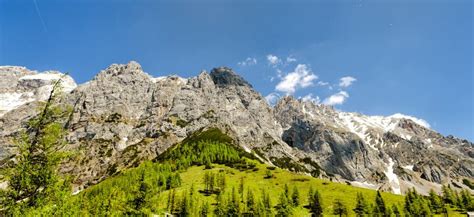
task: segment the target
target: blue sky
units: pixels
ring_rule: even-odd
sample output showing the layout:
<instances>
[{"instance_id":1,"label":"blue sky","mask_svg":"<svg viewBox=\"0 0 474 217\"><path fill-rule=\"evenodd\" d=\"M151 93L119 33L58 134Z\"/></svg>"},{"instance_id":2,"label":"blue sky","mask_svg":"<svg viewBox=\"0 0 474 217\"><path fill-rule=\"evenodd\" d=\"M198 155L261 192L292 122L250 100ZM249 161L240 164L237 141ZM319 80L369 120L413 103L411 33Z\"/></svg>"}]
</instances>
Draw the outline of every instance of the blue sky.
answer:
<instances>
[{"instance_id":1,"label":"blue sky","mask_svg":"<svg viewBox=\"0 0 474 217\"><path fill-rule=\"evenodd\" d=\"M184 77L195 76L203 69L209 70L217 66L228 66L234 69L251 83L263 96L291 94L308 99L319 97L321 103L328 103L343 111L355 111L370 115L387 115L402 113L424 119L436 130L445 135L451 134L474 141L473 50L473 3L469 0L434 0L368 1L364 0L348 1L278 1L231 1L227 0L203 1L113 1L73 0L67 1L35 0L0 0L0 65L19 65L40 71L52 69L70 73L79 84L90 79L98 72L113 63L125 63L131 60L137 60L147 72L155 76L177 74Z\"/></svg>"}]
</instances>

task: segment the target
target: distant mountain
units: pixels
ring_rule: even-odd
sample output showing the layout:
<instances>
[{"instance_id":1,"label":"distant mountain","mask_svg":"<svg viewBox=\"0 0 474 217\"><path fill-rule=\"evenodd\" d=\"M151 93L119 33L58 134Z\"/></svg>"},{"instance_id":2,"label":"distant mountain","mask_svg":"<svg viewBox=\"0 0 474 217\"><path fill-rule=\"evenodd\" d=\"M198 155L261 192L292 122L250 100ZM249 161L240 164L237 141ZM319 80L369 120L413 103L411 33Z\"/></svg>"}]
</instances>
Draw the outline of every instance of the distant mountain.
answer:
<instances>
[{"instance_id":1,"label":"distant mountain","mask_svg":"<svg viewBox=\"0 0 474 217\"><path fill-rule=\"evenodd\" d=\"M62 166L62 170L75 176L74 182L76 190L92 185L126 168L137 166L141 162L154 159L173 145L198 132L216 127L229 136L243 149L270 164L293 171L341 182L347 181L357 186L384 190L402 194L412 187L425 194L431 188L439 190L442 184L448 184L460 188L469 188L464 184L474 181L474 143L450 136L445 137L429 128L425 123L413 117L397 114L389 117L373 116L338 111L331 107L298 100L291 97L284 97L273 107L269 106L263 97L247 82L229 68L223 67L213 69L210 73L201 72L198 76L186 79L176 76L154 78L143 71L139 63L131 62L124 65L114 64L97 74L91 81L77 86L71 78L58 72L37 73L22 67L0 67L0 153L4 163L13 154L12 141L27 120L37 113L36 105L38 101L45 100L54 80L63 77L64 95L62 102L71 106L74 112L67 121L69 148L78 152L78 157Z\"/></svg>"}]
</instances>

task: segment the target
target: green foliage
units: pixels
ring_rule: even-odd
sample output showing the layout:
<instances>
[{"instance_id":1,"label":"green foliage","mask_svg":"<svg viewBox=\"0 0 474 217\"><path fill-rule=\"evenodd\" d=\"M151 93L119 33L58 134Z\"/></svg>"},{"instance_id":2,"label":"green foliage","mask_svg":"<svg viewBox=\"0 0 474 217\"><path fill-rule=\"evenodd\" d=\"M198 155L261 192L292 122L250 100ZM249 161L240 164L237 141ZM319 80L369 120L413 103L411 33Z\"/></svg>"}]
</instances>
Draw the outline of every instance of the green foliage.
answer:
<instances>
[{"instance_id":1,"label":"green foliage","mask_svg":"<svg viewBox=\"0 0 474 217\"><path fill-rule=\"evenodd\" d=\"M346 216L348 215L348 211L345 205L340 199L336 199L334 202L333 207L333 214L339 216Z\"/></svg>"},{"instance_id":2,"label":"green foliage","mask_svg":"<svg viewBox=\"0 0 474 217\"><path fill-rule=\"evenodd\" d=\"M59 166L61 162L70 156L69 153L62 151L65 145L67 144L65 138L66 132L63 121L69 117L70 109L58 104L60 85L58 80L54 85L47 102L43 105L38 115L30 119L26 127L14 141L17 151L13 161L10 161L2 171L2 175L8 183L7 189L1 190L0 196L4 215L24 215L33 209L40 207L44 207L52 212L56 212L56 204L61 204L70 193L70 180L66 177L59 174Z\"/></svg>"},{"instance_id":3,"label":"green foliage","mask_svg":"<svg viewBox=\"0 0 474 217\"><path fill-rule=\"evenodd\" d=\"M376 216L380 217L385 216L389 216L389 213L387 212L387 208L385 204L385 202L382 197L379 190L377 192L375 200L375 204L373 212L373 216Z\"/></svg>"},{"instance_id":4,"label":"green foliage","mask_svg":"<svg viewBox=\"0 0 474 217\"><path fill-rule=\"evenodd\" d=\"M289 199L285 188L285 192L279 195L279 202L276 207L277 216L285 217L291 215L291 205Z\"/></svg>"},{"instance_id":5,"label":"green foliage","mask_svg":"<svg viewBox=\"0 0 474 217\"><path fill-rule=\"evenodd\" d=\"M323 212L322 201L319 191L315 191L314 194L312 190L311 189L309 196L309 209L312 215L317 217L322 216Z\"/></svg>"},{"instance_id":6,"label":"green foliage","mask_svg":"<svg viewBox=\"0 0 474 217\"><path fill-rule=\"evenodd\" d=\"M366 216L370 214L369 204L368 203L364 197L362 193L358 192L357 195L356 207L352 210L357 214L355 215L359 217L363 216Z\"/></svg>"},{"instance_id":7,"label":"green foliage","mask_svg":"<svg viewBox=\"0 0 474 217\"><path fill-rule=\"evenodd\" d=\"M292 192L291 200L292 204L292 205L296 207L300 205L300 197L298 188L295 185Z\"/></svg>"},{"instance_id":8,"label":"green foliage","mask_svg":"<svg viewBox=\"0 0 474 217\"><path fill-rule=\"evenodd\" d=\"M407 216L429 216L431 215L431 211L430 209L428 200L424 198L424 197L420 195L413 189L408 191L405 198L405 206L404 208L406 217Z\"/></svg>"}]
</instances>

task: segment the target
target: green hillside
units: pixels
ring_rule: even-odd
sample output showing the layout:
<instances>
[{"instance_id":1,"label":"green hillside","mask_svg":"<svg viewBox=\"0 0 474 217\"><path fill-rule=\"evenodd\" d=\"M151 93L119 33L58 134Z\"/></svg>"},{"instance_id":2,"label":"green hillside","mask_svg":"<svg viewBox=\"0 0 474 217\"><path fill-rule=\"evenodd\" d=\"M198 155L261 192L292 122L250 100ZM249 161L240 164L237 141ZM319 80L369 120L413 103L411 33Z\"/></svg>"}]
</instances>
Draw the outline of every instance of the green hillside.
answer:
<instances>
[{"instance_id":1,"label":"green hillside","mask_svg":"<svg viewBox=\"0 0 474 217\"><path fill-rule=\"evenodd\" d=\"M345 184L331 182L269 166L261 162L252 155L233 145L231 139L215 128L207 131L198 133L187 139L183 143L169 149L154 161L145 162L138 166L124 171L72 196L68 190L58 190L53 194L56 199L43 198L33 204L29 197L26 202L18 201L10 206L5 214L19 216L117 216L128 215L137 216L164 215L168 213L180 216L308 216L320 213L325 216L331 216L335 214L354 216L357 203L359 205L357 210L364 215L377 216L399 216L403 214L409 216L430 215L436 212L447 212L452 216L460 215L447 205L440 206L430 200L446 201L447 197L423 197L412 191L407 197L382 192L377 199L377 191L359 188ZM452 204L472 203L472 198L468 195L451 192ZM467 202L463 201L465 195ZM447 207L446 211L441 207Z\"/></svg>"}]
</instances>

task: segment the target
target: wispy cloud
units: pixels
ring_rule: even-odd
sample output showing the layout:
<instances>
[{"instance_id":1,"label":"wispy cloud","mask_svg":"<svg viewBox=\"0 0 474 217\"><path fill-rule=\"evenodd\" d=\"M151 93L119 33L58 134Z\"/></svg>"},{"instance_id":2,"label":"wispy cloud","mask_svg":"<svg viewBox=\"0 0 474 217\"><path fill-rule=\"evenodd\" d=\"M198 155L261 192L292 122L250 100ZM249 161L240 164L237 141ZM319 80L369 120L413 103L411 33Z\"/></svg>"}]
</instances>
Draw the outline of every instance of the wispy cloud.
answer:
<instances>
[{"instance_id":1,"label":"wispy cloud","mask_svg":"<svg viewBox=\"0 0 474 217\"><path fill-rule=\"evenodd\" d=\"M342 87L348 87L352 85L352 83L356 81L357 79L353 77L349 76L344 77L340 78L339 86Z\"/></svg>"},{"instance_id":2,"label":"wispy cloud","mask_svg":"<svg viewBox=\"0 0 474 217\"><path fill-rule=\"evenodd\" d=\"M293 72L288 73L286 76L282 77L282 80L277 84L276 89L277 91L284 92L287 94L292 94L299 88L305 88L313 85L313 81L319 78L318 77L318 76L314 74L308 66L304 64L298 64Z\"/></svg>"},{"instance_id":3,"label":"wispy cloud","mask_svg":"<svg viewBox=\"0 0 474 217\"><path fill-rule=\"evenodd\" d=\"M257 60L258 59L249 57L244 60L245 61L238 62L238 65L243 66L248 66L255 65L257 64Z\"/></svg>"},{"instance_id":4,"label":"wispy cloud","mask_svg":"<svg viewBox=\"0 0 474 217\"><path fill-rule=\"evenodd\" d=\"M267 56L267 60L269 64L270 65L274 67L275 67L280 64L282 63L280 62L282 62L280 58L275 55L270 54L268 55Z\"/></svg>"},{"instance_id":5,"label":"wispy cloud","mask_svg":"<svg viewBox=\"0 0 474 217\"><path fill-rule=\"evenodd\" d=\"M286 59L287 64L288 63L295 62L297 61L297 59L291 56L288 56Z\"/></svg>"},{"instance_id":6,"label":"wispy cloud","mask_svg":"<svg viewBox=\"0 0 474 217\"><path fill-rule=\"evenodd\" d=\"M47 32L48 32L47 26L46 25L42 16L38 5L36 0L33 0L33 2L35 6L35 8L41 23L44 31Z\"/></svg>"},{"instance_id":7,"label":"wispy cloud","mask_svg":"<svg viewBox=\"0 0 474 217\"><path fill-rule=\"evenodd\" d=\"M342 104L349 98L349 94L345 91L341 91L337 93L330 96L323 101L323 104L330 105L338 105Z\"/></svg>"}]
</instances>

